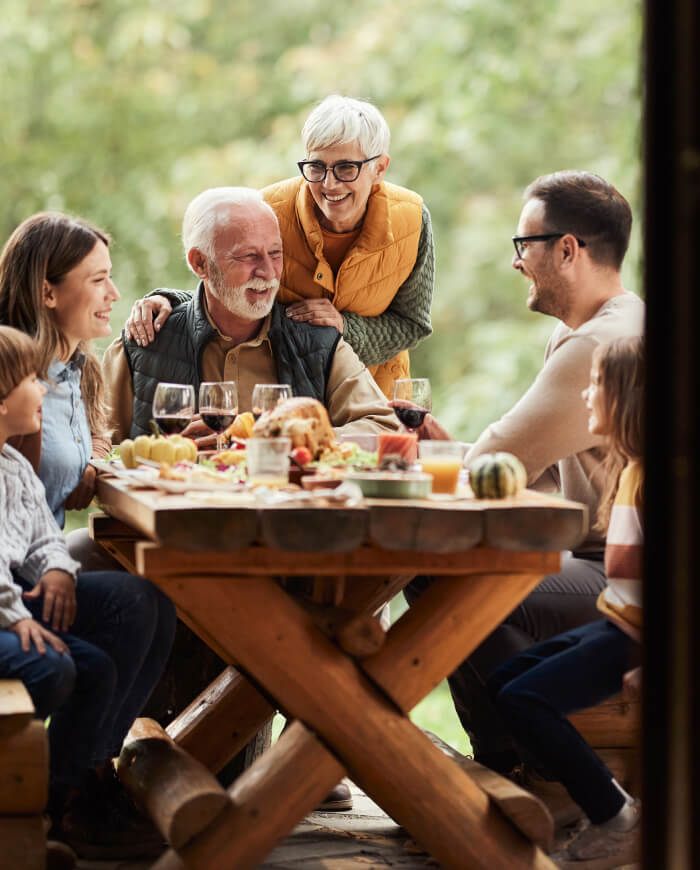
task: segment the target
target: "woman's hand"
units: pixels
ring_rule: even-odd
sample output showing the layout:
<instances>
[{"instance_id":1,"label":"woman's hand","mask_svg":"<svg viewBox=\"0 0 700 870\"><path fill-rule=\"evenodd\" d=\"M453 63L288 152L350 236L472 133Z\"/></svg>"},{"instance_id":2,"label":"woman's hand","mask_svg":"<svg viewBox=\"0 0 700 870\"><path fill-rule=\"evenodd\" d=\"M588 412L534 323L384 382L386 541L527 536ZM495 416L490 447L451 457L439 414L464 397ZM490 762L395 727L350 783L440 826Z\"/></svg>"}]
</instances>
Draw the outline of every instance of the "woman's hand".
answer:
<instances>
[{"instance_id":1,"label":"woman's hand","mask_svg":"<svg viewBox=\"0 0 700 870\"><path fill-rule=\"evenodd\" d=\"M154 340L156 334L165 322L172 311L172 307L168 299L160 295L154 295L136 301L133 306L125 325L125 336L127 340L132 338L141 346L146 346Z\"/></svg>"},{"instance_id":2,"label":"woman's hand","mask_svg":"<svg viewBox=\"0 0 700 870\"><path fill-rule=\"evenodd\" d=\"M69 651L67 645L58 637L32 618L26 618L18 621L8 628L19 636L22 650L29 653L32 641L38 652L44 656L46 649L45 642L48 642L51 647L58 653L66 653Z\"/></svg>"},{"instance_id":3,"label":"woman's hand","mask_svg":"<svg viewBox=\"0 0 700 870\"><path fill-rule=\"evenodd\" d=\"M56 569L52 569L45 573L33 589L23 594L24 599L38 599L43 593L44 599L42 613L42 620L46 623L50 622L53 631L67 631L75 620L76 610L75 583L72 576L63 571Z\"/></svg>"},{"instance_id":4,"label":"woman's hand","mask_svg":"<svg viewBox=\"0 0 700 870\"><path fill-rule=\"evenodd\" d=\"M95 491L96 470L92 465L87 465L79 482L75 489L70 493L65 502L65 510L82 510L88 507L94 497Z\"/></svg>"},{"instance_id":5,"label":"woman's hand","mask_svg":"<svg viewBox=\"0 0 700 870\"><path fill-rule=\"evenodd\" d=\"M341 314L328 299L312 299L296 302L288 305L286 310L287 316L297 322L306 322L312 325L335 327L342 336L343 330L343 319Z\"/></svg>"}]
</instances>

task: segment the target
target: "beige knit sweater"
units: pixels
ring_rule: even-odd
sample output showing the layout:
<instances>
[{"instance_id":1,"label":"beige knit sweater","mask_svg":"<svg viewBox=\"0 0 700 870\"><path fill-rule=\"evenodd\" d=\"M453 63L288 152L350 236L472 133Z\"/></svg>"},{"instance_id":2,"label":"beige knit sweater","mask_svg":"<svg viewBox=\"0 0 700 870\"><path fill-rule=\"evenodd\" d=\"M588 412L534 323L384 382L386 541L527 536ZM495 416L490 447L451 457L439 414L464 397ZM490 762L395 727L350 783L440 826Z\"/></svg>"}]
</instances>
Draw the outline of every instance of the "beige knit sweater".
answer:
<instances>
[{"instance_id":1,"label":"beige knit sweater","mask_svg":"<svg viewBox=\"0 0 700 870\"><path fill-rule=\"evenodd\" d=\"M466 457L467 465L479 454L496 451L507 451L519 457L527 470L529 487L551 492L559 490L568 499L588 505L590 526L594 522L602 489L601 462L604 457L603 437L588 433L588 413L581 394L588 385L593 351L598 344L618 337L639 335L643 333L645 305L634 293L626 292L608 300L591 319L573 331L560 321L547 344L544 365L532 385L514 407L497 422L489 426L472 446ZM603 550L605 542L605 534L591 529L580 550Z\"/></svg>"}]
</instances>

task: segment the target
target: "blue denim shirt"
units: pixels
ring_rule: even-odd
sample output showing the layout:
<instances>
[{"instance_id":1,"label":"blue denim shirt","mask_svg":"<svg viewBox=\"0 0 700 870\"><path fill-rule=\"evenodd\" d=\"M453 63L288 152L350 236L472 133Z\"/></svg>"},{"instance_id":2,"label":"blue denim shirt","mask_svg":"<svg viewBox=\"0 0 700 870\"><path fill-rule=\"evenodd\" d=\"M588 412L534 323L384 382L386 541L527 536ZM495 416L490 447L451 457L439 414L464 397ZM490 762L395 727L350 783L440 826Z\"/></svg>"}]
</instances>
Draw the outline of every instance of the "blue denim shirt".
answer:
<instances>
[{"instance_id":1,"label":"blue denim shirt","mask_svg":"<svg viewBox=\"0 0 700 870\"><path fill-rule=\"evenodd\" d=\"M65 500L78 484L90 458L92 450L92 442L81 392L80 383L84 355L78 351L67 364L54 359L48 370L47 392L43 400L42 421L42 447L39 476L44 485L48 503L59 526L63 528L65 521Z\"/></svg>"}]
</instances>

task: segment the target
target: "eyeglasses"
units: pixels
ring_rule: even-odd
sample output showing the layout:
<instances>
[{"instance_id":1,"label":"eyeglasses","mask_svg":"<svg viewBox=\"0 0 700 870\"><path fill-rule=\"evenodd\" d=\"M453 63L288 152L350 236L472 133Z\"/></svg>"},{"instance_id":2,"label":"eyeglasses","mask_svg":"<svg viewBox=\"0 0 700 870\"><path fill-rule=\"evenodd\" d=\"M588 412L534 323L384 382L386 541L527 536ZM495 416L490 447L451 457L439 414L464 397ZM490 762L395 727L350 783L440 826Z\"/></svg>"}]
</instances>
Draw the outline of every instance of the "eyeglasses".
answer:
<instances>
[{"instance_id":1,"label":"eyeglasses","mask_svg":"<svg viewBox=\"0 0 700 870\"><path fill-rule=\"evenodd\" d=\"M542 234L523 236L511 236L518 259L522 259L527 243L541 241L546 241L561 238L567 233L550 233L548 234ZM587 242L577 237L575 237L580 247L585 247Z\"/></svg>"},{"instance_id":2,"label":"eyeglasses","mask_svg":"<svg viewBox=\"0 0 700 870\"><path fill-rule=\"evenodd\" d=\"M329 166L319 161L301 161L297 163L301 173L306 180L312 183L318 183L324 181L328 172L331 171L337 180L341 182L353 182L358 178L363 165L380 157L382 155L376 155L372 157L357 161L342 161Z\"/></svg>"}]
</instances>

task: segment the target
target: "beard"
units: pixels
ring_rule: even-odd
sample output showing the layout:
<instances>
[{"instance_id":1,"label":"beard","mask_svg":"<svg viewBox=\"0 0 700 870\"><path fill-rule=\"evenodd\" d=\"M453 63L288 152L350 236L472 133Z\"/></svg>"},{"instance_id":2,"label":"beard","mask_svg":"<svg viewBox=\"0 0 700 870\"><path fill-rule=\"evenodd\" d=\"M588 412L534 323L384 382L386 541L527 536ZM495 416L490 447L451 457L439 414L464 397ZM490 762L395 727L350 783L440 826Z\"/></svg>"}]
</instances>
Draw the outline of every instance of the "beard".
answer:
<instances>
[{"instance_id":1,"label":"beard","mask_svg":"<svg viewBox=\"0 0 700 870\"><path fill-rule=\"evenodd\" d=\"M564 320L571 310L570 289L569 285L558 276L553 268L542 268L526 276L532 280L532 286L527 301L528 309Z\"/></svg>"},{"instance_id":2,"label":"beard","mask_svg":"<svg viewBox=\"0 0 700 870\"><path fill-rule=\"evenodd\" d=\"M222 273L215 261L210 259L208 285L210 291L232 314L245 320L258 320L267 316L271 310L279 288L279 279L266 280L259 278L252 278L243 285L231 286L226 284ZM268 298L252 303L247 300L245 293L248 289L259 291L268 290L272 291Z\"/></svg>"}]
</instances>

